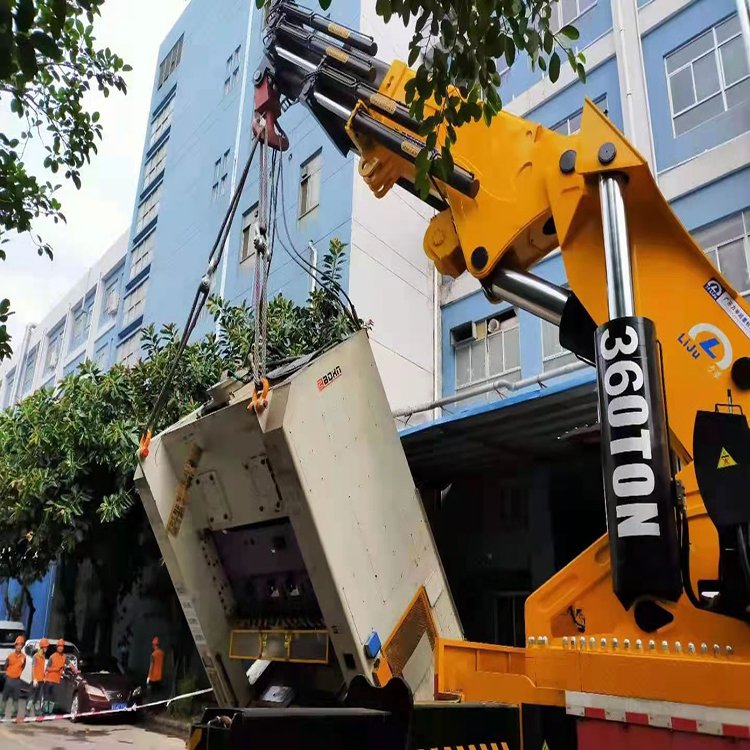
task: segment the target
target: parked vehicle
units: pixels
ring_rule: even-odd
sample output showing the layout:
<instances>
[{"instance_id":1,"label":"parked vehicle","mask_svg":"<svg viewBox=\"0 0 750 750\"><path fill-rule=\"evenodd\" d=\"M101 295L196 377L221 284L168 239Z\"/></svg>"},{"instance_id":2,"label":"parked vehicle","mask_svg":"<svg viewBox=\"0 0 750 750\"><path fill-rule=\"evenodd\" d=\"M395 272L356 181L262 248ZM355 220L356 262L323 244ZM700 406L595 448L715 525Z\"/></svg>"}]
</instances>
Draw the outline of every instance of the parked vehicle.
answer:
<instances>
[{"instance_id":1,"label":"parked vehicle","mask_svg":"<svg viewBox=\"0 0 750 750\"><path fill-rule=\"evenodd\" d=\"M142 697L142 687L137 684L134 679L124 673L119 663L113 656L89 655L79 658L76 668L66 668L54 710L75 715L88 712L124 709L140 702Z\"/></svg>"},{"instance_id":2,"label":"parked vehicle","mask_svg":"<svg viewBox=\"0 0 750 750\"><path fill-rule=\"evenodd\" d=\"M18 636L25 636L25 628L22 622L14 621L0 620L0 689L4 686L5 680L5 662L10 653L14 650L14 642Z\"/></svg>"}]
</instances>

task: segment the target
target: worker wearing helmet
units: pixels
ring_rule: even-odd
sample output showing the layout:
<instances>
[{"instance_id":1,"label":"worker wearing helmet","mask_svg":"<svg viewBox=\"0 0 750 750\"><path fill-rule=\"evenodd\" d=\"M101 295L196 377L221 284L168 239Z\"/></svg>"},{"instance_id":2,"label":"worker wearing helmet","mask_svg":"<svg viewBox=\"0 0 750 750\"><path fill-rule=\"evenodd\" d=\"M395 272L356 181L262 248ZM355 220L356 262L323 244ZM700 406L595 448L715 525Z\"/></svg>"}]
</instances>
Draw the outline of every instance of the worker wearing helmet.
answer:
<instances>
[{"instance_id":1,"label":"worker wearing helmet","mask_svg":"<svg viewBox=\"0 0 750 750\"><path fill-rule=\"evenodd\" d=\"M46 652L49 646L49 642L47 638L43 638L38 642L38 647L32 658L32 687L26 707L27 716L33 707L35 716L42 714L42 705L44 697L45 674L47 657Z\"/></svg>"},{"instance_id":2,"label":"worker wearing helmet","mask_svg":"<svg viewBox=\"0 0 750 750\"><path fill-rule=\"evenodd\" d=\"M62 680L62 676L66 663L66 657L64 653L65 642L64 639L58 639L56 650L47 661L45 673L45 713L50 714L54 712L55 705L58 703L59 687Z\"/></svg>"},{"instance_id":3,"label":"worker wearing helmet","mask_svg":"<svg viewBox=\"0 0 750 750\"><path fill-rule=\"evenodd\" d=\"M26 657L23 651L25 640L23 636L19 635L15 640L14 647L14 651L10 653L5 662L5 669L6 679L2 694L2 711L0 718L5 718L8 700L13 700L13 713L12 718L16 718L18 714L19 702L21 695L21 688L23 684L21 677L26 661Z\"/></svg>"},{"instance_id":4,"label":"worker wearing helmet","mask_svg":"<svg viewBox=\"0 0 750 750\"><path fill-rule=\"evenodd\" d=\"M164 652L160 647L159 637L155 636L152 640L152 651L149 670L147 678L147 683L149 690L152 694L159 694L162 685L163 675Z\"/></svg>"}]
</instances>

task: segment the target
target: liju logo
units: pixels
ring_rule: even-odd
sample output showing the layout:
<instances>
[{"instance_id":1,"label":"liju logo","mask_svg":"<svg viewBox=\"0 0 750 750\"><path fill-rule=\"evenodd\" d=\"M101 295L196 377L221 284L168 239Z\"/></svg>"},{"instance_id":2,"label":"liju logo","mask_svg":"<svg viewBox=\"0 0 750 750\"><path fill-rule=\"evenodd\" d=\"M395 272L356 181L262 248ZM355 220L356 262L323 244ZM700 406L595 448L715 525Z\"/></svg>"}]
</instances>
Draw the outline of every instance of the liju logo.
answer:
<instances>
[{"instance_id":1,"label":"liju logo","mask_svg":"<svg viewBox=\"0 0 750 750\"><path fill-rule=\"evenodd\" d=\"M725 370L732 364L733 352L730 340L722 330L712 324L700 323L693 326L688 333L681 333L677 340L696 361L705 355L719 370Z\"/></svg>"}]
</instances>

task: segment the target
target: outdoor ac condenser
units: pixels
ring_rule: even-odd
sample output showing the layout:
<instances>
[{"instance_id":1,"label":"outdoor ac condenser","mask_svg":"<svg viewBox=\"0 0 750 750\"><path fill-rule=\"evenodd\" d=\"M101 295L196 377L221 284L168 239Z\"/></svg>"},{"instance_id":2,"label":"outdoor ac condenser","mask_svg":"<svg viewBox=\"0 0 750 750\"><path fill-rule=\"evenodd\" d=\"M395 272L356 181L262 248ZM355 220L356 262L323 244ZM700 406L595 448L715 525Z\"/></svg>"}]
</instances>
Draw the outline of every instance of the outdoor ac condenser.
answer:
<instances>
[{"instance_id":1,"label":"outdoor ac condenser","mask_svg":"<svg viewBox=\"0 0 750 750\"><path fill-rule=\"evenodd\" d=\"M252 386L229 382L215 389L214 404L192 414L154 438L135 482L218 701L243 706L251 697L246 671L253 662L284 663L285 685L292 674L307 682L316 669L335 669L347 682L359 672L375 680L374 672L404 676L419 700L433 697L433 650L436 637L461 638L460 625L437 551L395 427L366 333L360 332L273 384L266 409L257 414L251 407Z\"/></svg>"}]
</instances>

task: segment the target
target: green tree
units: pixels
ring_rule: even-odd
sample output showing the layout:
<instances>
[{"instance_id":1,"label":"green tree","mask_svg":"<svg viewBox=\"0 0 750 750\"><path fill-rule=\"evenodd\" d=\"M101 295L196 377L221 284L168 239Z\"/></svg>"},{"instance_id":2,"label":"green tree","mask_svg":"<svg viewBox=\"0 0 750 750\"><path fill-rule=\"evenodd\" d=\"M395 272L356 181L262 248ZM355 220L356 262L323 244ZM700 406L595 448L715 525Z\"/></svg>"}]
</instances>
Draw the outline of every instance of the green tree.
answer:
<instances>
[{"instance_id":1,"label":"green tree","mask_svg":"<svg viewBox=\"0 0 750 750\"><path fill-rule=\"evenodd\" d=\"M24 587L43 576L53 562L61 562L65 579L62 584L69 602L74 593L77 564L85 559L91 565L97 592L91 592L92 609L83 628L85 647L110 649L113 616L119 600L131 591L145 562L159 555L133 485L139 437L179 346L179 330L172 324L157 331L150 327L143 332L144 359L131 368L117 365L105 373L88 361L54 388L38 390L12 408L0 413L0 579L17 579ZM162 429L204 403L208 387L219 381L226 370L244 378L253 342L253 313L246 305L234 306L215 298L209 306L220 325L220 335L211 334L186 347L155 429ZM270 363L320 350L338 341L354 330L352 318L343 312L337 293L328 286L313 290L306 305L301 307L280 295L269 303L268 334ZM332 280L339 281L345 253L343 244L334 240L323 262ZM65 635L76 637L79 630L71 608Z\"/></svg>"},{"instance_id":2,"label":"green tree","mask_svg":"<svg viewBox=\"0 0 750 750\"><path fill-rule=\"evenodd\" d=\"M121 74L131 69L109 49L97 49L92 28L104 0L0 0L0 107L16 115L19 120L12 129L0 128L0 246L8 242L9 232L30 233L35 219L45 217L57 222L65 220L55 193L59 186L49 180L61 176L81 187L81 169L97 150L97 141L103 136L98 112L88 112L85 99L93 88L107 96L112 89L125 93L127 88ZM34 175L24 158L30 140L40 141L46 154L42 166L45 177ZM11 355L10 340L6 325L9 308L8 299L0 302L0 359ZM37 234L31 234L40 255L52 256L52 248ZM0 247L0 259L5 259L5 251ZM2 120L10 124L11 118Z\"/></svg>"},{"instance_id":3,"label":"green tree","mask_svg":"<svg viewBox=\"0 0 750 750\"><path fill-rule=\"evenodd\" d=\"M407 62L415 71L415 77L406 85L406 100L414 117L421 122L426 145L417 163L418 172L416 186L425 195L429 192L431 172L444 176L452 169L451 147L457 137L457 128L466 123L483 119L489 124L502 107L502 87L498 62L502 57L510 68L520 53L525 53L532 69L538 68L547 73L551 82L556 82L560 74L562 60L566 60L578 77L585 82L585 56L571 45L580 35L574 26L557 24L560 0L366 0L375 3L376 12L386 23L400 19L404 25L414 24ZM317 0L322 10L338 6L331 0ZM277 0L255 0L258 7L272 7Z\"/></svg>"}]
</instances>

